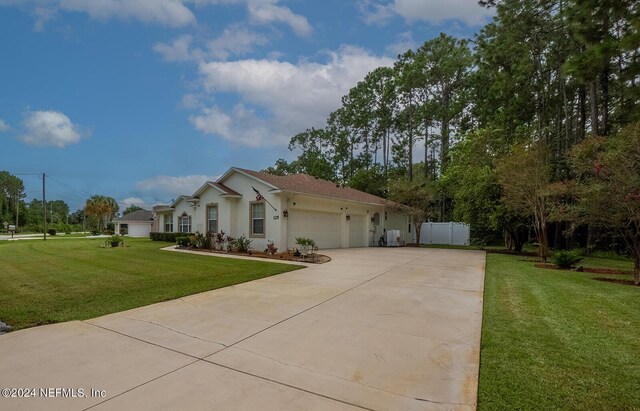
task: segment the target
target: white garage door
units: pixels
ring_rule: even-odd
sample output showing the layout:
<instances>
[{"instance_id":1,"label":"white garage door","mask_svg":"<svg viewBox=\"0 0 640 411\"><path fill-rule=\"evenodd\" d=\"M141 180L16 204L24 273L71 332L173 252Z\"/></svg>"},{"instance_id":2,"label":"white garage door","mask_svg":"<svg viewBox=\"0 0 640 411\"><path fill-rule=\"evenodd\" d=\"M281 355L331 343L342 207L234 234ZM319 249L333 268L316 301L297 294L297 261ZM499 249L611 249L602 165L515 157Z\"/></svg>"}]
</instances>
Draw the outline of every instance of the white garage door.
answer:
<instances>
[{"instance_id":1,"label":"white garage door","mask_svg":"<svg viewBox=\"0 0 640 411\"><path fill-rule=\"evenodd\" d=\"M366 216L362 215L353 215L352 213L349 226L349 247L363 247L367 246L365 231Z\"/></svg>"},{"instance_id":2,"label":"white garage door","mask_svg":"<svg viewBox=\"0 0 640 411\"><path fill-rule=\"evenodd\" d=\"M320 249L340 248L340 214L324 212L299 210L289 210L288 233L288 248L296 248L295 241L295 237L304 237L313 239Z\"/></svg>"},{"instance_id":3,"label":"white garage door","mask_svg":"<svg viewBox=\"0 0 640 411\"><path fill-rule=\"evenodd\" d=\"M145 237L149 235L151 228L151 223L128 223L128 235L132 237Z\"/></svg>"}]
</instances>

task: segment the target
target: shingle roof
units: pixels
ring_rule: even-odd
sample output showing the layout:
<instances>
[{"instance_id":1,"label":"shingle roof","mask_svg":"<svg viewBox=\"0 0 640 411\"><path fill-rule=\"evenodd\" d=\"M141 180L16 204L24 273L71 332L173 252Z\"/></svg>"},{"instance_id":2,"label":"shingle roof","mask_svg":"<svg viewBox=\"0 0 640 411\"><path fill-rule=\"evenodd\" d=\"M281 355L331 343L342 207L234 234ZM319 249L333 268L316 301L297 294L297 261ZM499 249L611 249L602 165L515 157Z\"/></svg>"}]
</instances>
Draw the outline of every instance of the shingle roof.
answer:
<instances>
[{"instance_id":1,"label":"shingle roof","mask_svg":"<svg viewBox=\"0 0 640 411\"><path fill-rule=\"evenodd\" d=\"M239 170L263 181L281 190L286 191L332 198L364 203L379 205L391 205L389 201L380 197L351 188L342 186L332 182L321 179L305 174L296 174L283 176L279 176L245 169L237 168Z\"/></svg>"},{"instance_id":2,"label":"shingle roof","mask_svg":"<svg viewBox=\"0 0 640 411\"><path fill-rule=\"evenodd\" d=\"M137 210L126 214L119 218L118 217L118 221L149 221L153 220L153 212L146 210Z\"/></svg>"}]
</instances>

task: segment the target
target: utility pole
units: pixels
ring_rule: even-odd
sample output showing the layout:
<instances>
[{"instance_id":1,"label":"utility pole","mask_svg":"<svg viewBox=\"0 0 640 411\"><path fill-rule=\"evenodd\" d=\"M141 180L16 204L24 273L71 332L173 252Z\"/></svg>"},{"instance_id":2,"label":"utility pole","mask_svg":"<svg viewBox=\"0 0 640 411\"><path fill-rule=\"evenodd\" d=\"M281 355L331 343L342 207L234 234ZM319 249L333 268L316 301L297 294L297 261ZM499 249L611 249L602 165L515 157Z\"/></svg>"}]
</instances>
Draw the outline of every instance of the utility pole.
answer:
<instances>
[{"instance_id":1,"label":"utility pole","mask_svg":"<svg viewBox=\"0 0 640 411\"><path fill-rule=\"evenodd\" d=\"M47 210L45 184L45 180L46 176L44 172L43 171L42 178L42 189L43 199L44 219L44 241L46 241L47 235Z\"/></svg>"}]
</instances>

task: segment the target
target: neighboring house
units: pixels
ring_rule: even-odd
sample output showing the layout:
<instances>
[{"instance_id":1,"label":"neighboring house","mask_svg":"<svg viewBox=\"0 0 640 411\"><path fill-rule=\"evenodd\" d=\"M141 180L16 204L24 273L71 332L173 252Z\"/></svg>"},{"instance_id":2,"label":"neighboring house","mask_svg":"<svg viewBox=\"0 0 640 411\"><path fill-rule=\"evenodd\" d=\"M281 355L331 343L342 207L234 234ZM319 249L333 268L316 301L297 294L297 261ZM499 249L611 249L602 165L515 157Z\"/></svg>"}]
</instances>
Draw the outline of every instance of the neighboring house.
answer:
<instances>
[{"instance_id":1,"label":"neighboring house","mask_svg":"<svg viewBox=\"0 0 640 411\"><path fill-rule=\"evenodd\" d=\"M121 233L122 229L126 229L127 235L131 237L148 237L154 223L153 212L146 210L136 210L121 217L114 220L115 224L115 233Z\"/></svg>"},{"instance_id":2,"label":"neighboring house","mask_svg":"<svg viewBox=\"0 0 640 411\"><path fill-rule=\"evenodd\" d=\"M260 250L265 249L268 241L273 241L280 250L295 248L296 237L312 238L320 249L336 248L365 247L378 244L378 240L388 229L400 230L404 242L415 242L414 233L407 216L395 210L389 201L379 197L304 174L281 176L232 167L215 182L207 182L190 196L180 196L171 206L154 206L155 222L159 232L224 232L233 237L244 235L252 240L252 248Z\"/></svg>"}]
</instances>

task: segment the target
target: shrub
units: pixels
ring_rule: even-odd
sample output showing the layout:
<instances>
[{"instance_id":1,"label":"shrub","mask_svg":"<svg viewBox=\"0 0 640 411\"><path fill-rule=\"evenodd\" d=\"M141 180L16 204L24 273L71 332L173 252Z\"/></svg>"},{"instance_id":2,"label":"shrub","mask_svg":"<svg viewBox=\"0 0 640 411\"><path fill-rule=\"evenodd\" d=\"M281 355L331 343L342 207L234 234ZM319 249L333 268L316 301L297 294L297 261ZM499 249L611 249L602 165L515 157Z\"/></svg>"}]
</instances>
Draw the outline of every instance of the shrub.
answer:
<instances>
[{"instance_id":1,"label":"shrub","mask_svg":"<svg viewBox=\"0 0 640 411\"><path fill-rule=\"evenodd\" d=\"M228 241L228 238L223 230L219 232L214 234L214 238L213 241L216 249L221 250L224 248L224 244Z\"/></svg>"},{"instance_id":2,"label":"shrub","mask_svg":"<svg viewBox=\"0 0 640 411\"><path fill-rule=\"evenodd\" d=\"M191 233L182 233L164 232L166 233L160 232L150 232L150 239L153 241L159 241L177 243L177 238L182 237L187 237L193 234Z\"/></svg>"},{"instance_id":3,"label":"shrub","mask_svg":"<svg viewBox=\"0 0 640 411\"><path fill-rule=\"evenodd\" d=\"M178 246L183 247L189 247L190 245L190 237L186 236L179 236L181 237L176 237L176 242Z\"/></svg>"},{"instance_id":4,"label":"shrub","mask_svg":"<svg viewBox=\"0 0 640 411\"><path fill-rule=\"evenodd\" d=\"M128 229L126 228L120 228L120 234L123 235L127 235L128 233Z\"/></svg>"},{"instance_id":5,"label":"shrub","mask_svg":"<svg viewBox=\"0 0 640 411\"><path fill-rule=\"evenodd\" d=\"M47 230L47 233L52 236L55 236L57 233L56 229L52 228L51 228Z\"/></svg>"},{"instance_id":6,"label":"shrub","mask_svg":"<svg viewBox=\"0 0 640 411\"><path fill-rule=\"evenodd\" d=\"M211 248L212 240L212 233L209 232L205 234L199 233L201 232L196 232L193 237L194 237L194 242L193 246L196 248L201 249L209 249Z\"/></svg>"},{"instance_id":7,"label":"shrub","mask_svg":"<svg viewBox=\"0 0 640 411\"><path fill-rule=\"evenodd\" d=\"M315 248L316 246L315 242L313 239L301 237L296 237L296 242L299 246L304 247Z\"/></svg>"},{"instance_id":8,"label":"shrub","mask_svg":"<svg viewBox=\"0 0 640 411\"><path fill-rule=\"evenodd\" d=\"M274 242L270 240L268 240L267 247L265 250L265 253L272 255L276 254L278 249L279 248L275 247Z\"/></svg>"},{"instance_id":9,"label":"shrub","mask_svg":"<svg viewBox=\"0 0 640 411\"><path fill-rule=\"evenodd\" d=\"M583 259L578 252L574 251L570 251L562 250L554 254L552 258L553 263L560 268L567 269L572 267Z\"/></svg>"},{"instance_id":10,"label":"shrub","mask_svg":"<svg viewBox=\"0 0 640 411\"><path fill-rule=\"evenodd\" d=\"M252 240L249 239L245 236L243 235L235 239L235 248L238 252L242 253L246 253L249 251Z\"/></svg>"},{"instance_id":11,"label":"shrub","mask_svg":"<svg viewBox=\"0 0 640 411\"><path fill-rule=\"evenodd\" d=\"M226 239L227 246L227 250L228 252L232 252L236 250L236 242L235 238L231 237L232 236L227 236Z\"/></svg>"}]
</instances>

